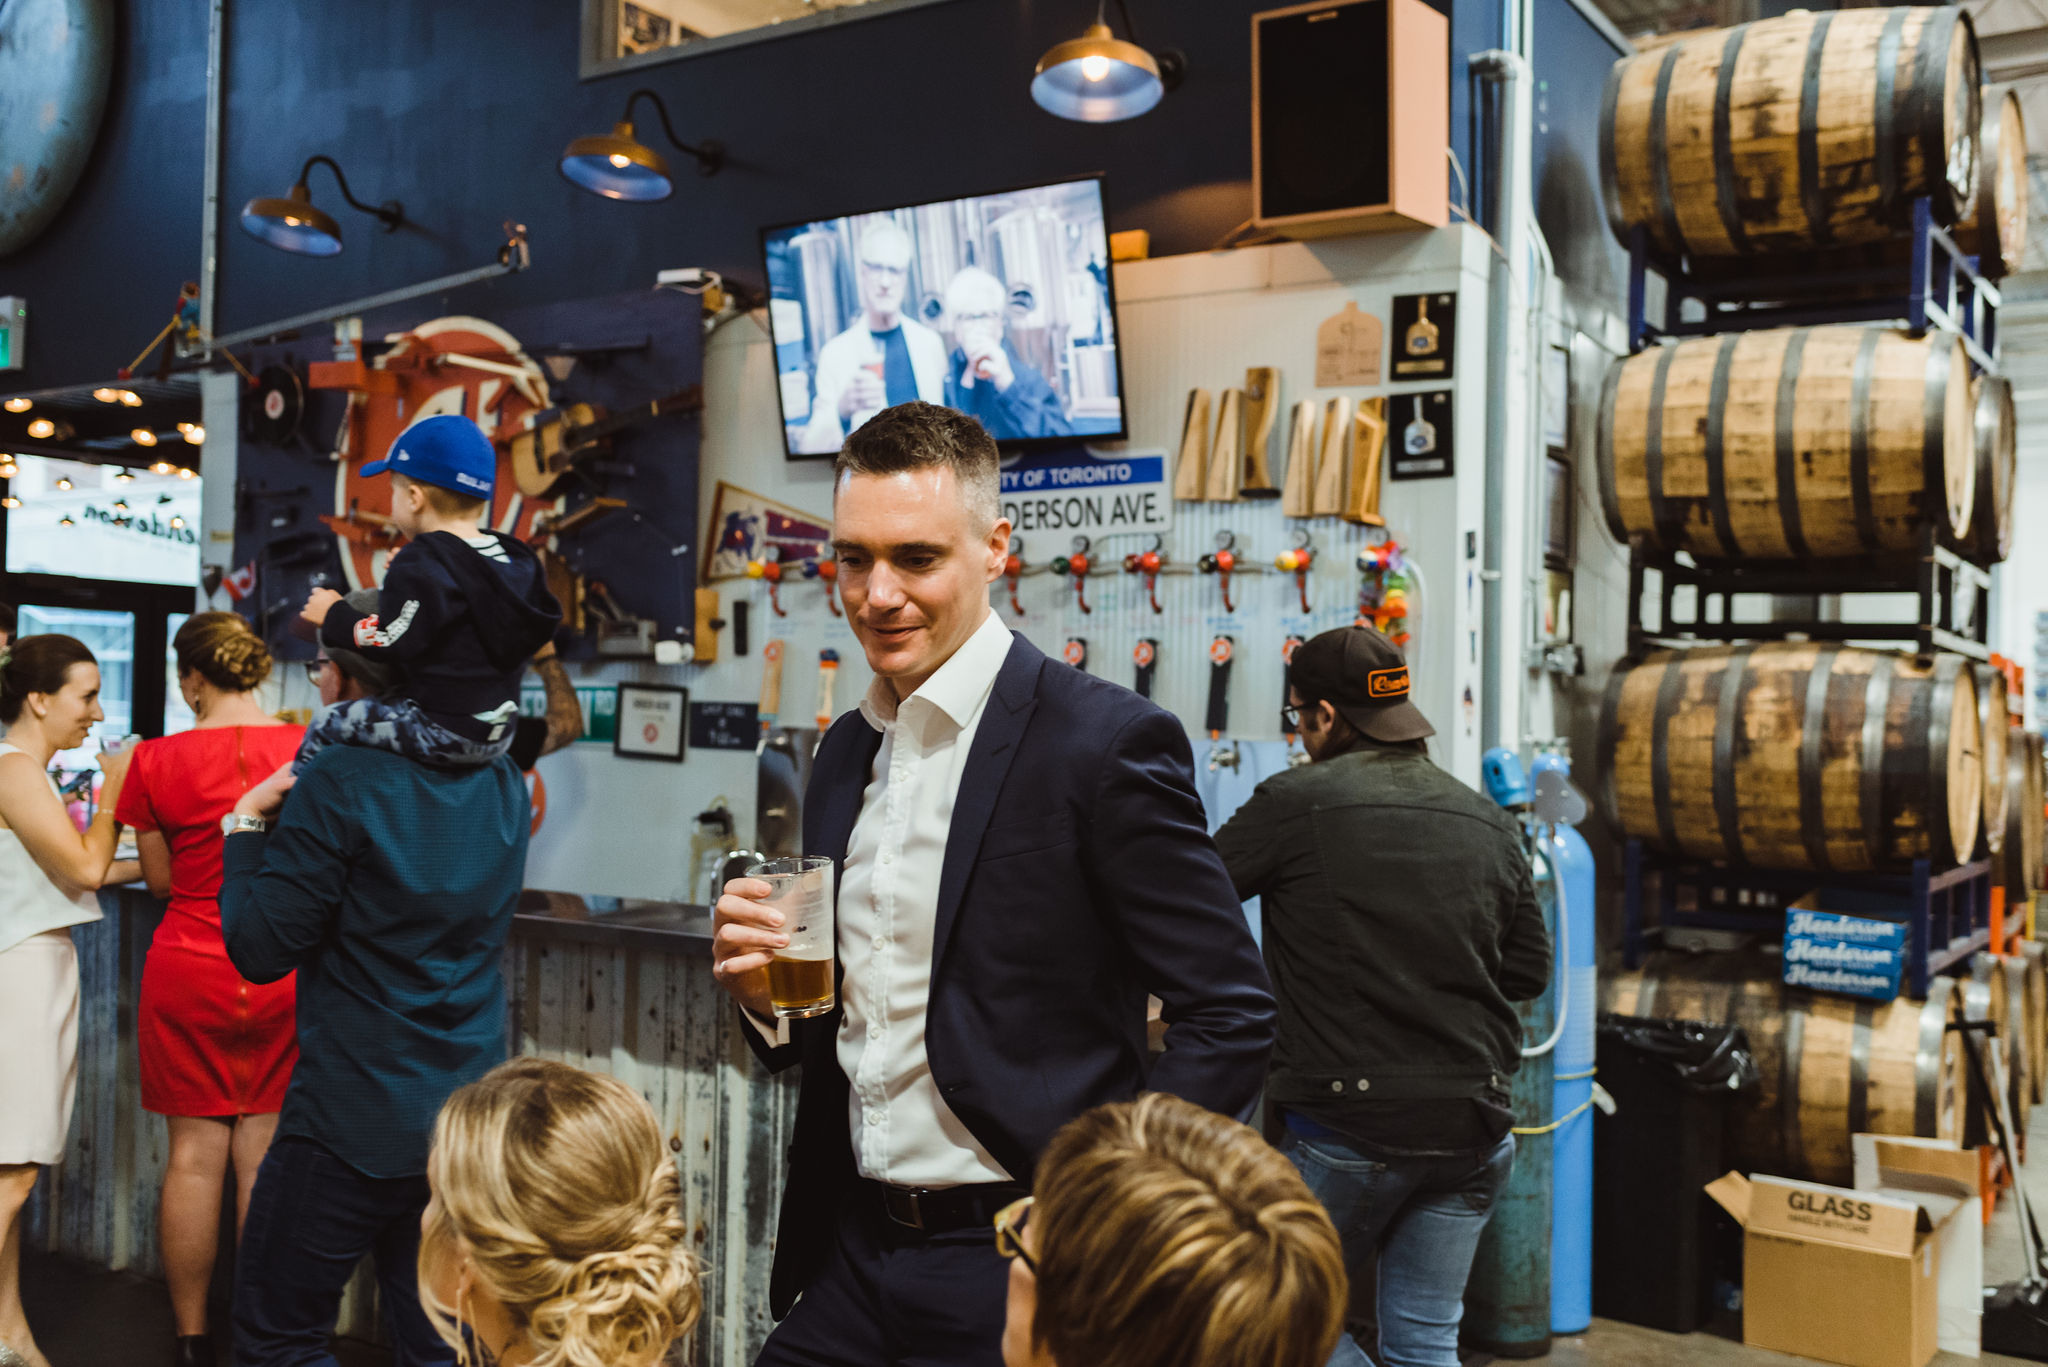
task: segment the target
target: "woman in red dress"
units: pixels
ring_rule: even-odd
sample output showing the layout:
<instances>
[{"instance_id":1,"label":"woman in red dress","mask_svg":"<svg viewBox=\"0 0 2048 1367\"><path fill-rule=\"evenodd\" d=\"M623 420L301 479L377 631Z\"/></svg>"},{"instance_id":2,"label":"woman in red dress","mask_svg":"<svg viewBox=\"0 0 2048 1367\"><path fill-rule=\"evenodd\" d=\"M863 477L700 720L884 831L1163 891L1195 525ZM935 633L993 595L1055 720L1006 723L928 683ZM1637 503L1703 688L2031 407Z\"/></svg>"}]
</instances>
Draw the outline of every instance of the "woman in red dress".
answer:
<instances>
[{"instance_id":1,"label":"woman in red dress","mask_svg":"<svg viewBox=\"0 0 2048 1367\"><path fill-rule=\"evenodd\" d=\"M242 979L226 956L217 897L222 874L222 818L245 792L292 759L304 732L266 713L253 694L273 668L269 650L238 614L212 611L190 617L173 639L180 691L196 718L193 730L138 745L116 816L136 832L146 882L170 906L149 948L141 986L137 1026L143 1107L168 1117L170 1153L161 1196L160 1239L178 1335L174 1361L181 1367L205 1367L213 1362L206 1326L206 1298L215 1260L223 1178L231 1161L236 1177L238 1229L260 1163L271 1139L296 1058L294 979L261 986Z\"/></svg>"}]
</instances>

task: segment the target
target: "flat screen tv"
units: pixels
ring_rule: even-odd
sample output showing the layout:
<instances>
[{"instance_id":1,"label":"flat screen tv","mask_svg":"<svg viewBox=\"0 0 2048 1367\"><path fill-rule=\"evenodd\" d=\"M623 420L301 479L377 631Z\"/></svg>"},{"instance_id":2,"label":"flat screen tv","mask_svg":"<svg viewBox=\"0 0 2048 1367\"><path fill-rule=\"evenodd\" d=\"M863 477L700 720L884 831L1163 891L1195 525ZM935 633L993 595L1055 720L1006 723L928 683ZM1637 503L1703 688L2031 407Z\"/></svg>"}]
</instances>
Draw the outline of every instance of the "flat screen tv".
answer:
<instances>
[{"instance_id":1,"label":"flat screen tv","mask_svg":"<svg viewBox=\"0 0 2048 1367\"><path fill-rule=\"evenodd\" d=\"M772 227L762 233L785 446L790 459L831 458L854 430L886 406L919 398L976 416L1004 448L1126 436L1102 181L1092 176L1058 183Z\"/></svg>"}]
</instances>

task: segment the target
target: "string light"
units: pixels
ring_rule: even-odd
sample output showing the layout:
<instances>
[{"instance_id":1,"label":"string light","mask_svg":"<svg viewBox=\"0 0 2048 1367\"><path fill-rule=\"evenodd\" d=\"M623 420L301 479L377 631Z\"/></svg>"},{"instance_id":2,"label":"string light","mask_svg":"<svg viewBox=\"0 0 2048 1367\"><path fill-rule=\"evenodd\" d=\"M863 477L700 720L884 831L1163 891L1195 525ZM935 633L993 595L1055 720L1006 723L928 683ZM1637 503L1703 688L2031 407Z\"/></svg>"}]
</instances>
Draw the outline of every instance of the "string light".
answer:
<instances>
[{"instance_id":1,"label":"string light","mask_svg":"<svg viewBox=\"0 0 2048 1367\"><path fill-rule=\"evenodd\" d=\"M185 442L195 446L203 444L206 438L204 426L197 424L179 424Z\"/></svg>"},{"instance_id":2,"label":"string light","mask_svg":"<svg viewBox=\"0 0 2048 1367\"><path fill-rule=\"evenodd\" d=\"M197 477L197 472L189 468L183 467L179 467L176 472L179 479L184 480L190 480Z\"/></svg>"},{"instance_id":3,"label":"string light","mask_svg":"<svg viewBox=\"0 0 2048 1367\"><path fill-rule=\"evenodd\" d=\"M133 407L140 407L143 401L133 390L121 390L118 395L120 403L124 406Z\"/></svg>"},{"instance_id":4,"label":"string light","mask_svg":"<svg viewBox=\"0 0 2048 1367\"><path fill-rule=\"evenodd\" d=\"M25 397L14 397L6 400L4 404L5 410L10 413L21 413L29 411L33 405L32 401Z\"/></svg>"},{"instance_id":5,"label":"string light","mask_svg":"<svg viewBox=\"0 0 2048 1367\"><path fill-rule=\"evenodd\" d=\"M157 443L158 439L154 431L147 428L139 427L131 430L130 437L135 443L146 447L154 447Z\"/></svg>"},{"instance_id":6,"label":"string light","mask_svg":"<svg viewBox=\"0 0 2048 1367\"><path fill-rule=\"evenodd\" d=\"M109 387L102 387L92 390L92 397L97 401L109 404L119 403L120 399L120 391Z\"/></svg>"},{"instance_id":7,"label":"string light","mask_svg":"<svg viewBox=\"0 0 2048 1367\"><path fill-rule=\"evenodd\" d=\"M54 422L46 418L42 418L32 421L28 426L27 432L32 438L41 439L47 439L53 436L56 430Z\"/></svg>"},{"instance_id":8,"label":"string light","mask_svg":"<svg viewBox=\"0 0 2048 1367\"><path fill-rule=\"evenodd\" d=\"M175 467L169 461L159 461L149 465L149 470L152 474L161 475L169 475Z\"/></svg>"}]
</instances>

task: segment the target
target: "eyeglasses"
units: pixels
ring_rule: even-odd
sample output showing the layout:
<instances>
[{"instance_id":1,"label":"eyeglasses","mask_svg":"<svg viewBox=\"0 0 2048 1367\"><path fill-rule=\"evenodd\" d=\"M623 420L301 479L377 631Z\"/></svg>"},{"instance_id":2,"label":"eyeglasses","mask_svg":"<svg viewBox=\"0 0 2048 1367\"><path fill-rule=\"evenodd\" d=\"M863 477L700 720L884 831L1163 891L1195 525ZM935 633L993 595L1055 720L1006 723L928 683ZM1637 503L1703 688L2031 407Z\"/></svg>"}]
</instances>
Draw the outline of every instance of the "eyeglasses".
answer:
<instances>
[{"instance_id":1,"label":"eyeglasses","mask_svg":"<svg viewBox=\"0 0 2048 1367\"><path fill-rule=\"evenodd\" d=\"M1301 711L1301 705L1288 704L1283 706L1281 713L1283 723L1288 731L1298 733L1300 729Z\"/></svg>"},{"instance_id":2,"label":"eyeglasses","mask_svg":"<svg viewBox=\"0 0 2048 1367\"><path fill-rule=\"evenodd\" d=\"M333 662L327 657L322 657L307 663L305 667L308 679L316 686L320 684L325 668Z\"/></svg>"},{"instance_id":3,"label":"eyeglasses","mask_svg":"<svg viewBox=\"0 0 2048 1367\"><path fill-rule=\"evenodd\" d=\"M1020 1237L1027 1224L1034 1197L1027 1195L1001 1209L993 1219L996 1250L1001 1257L1020 1259L1035 1277L1038 1271L1035 1257L1023 1247Z\"/></svg>"}]
</instances>

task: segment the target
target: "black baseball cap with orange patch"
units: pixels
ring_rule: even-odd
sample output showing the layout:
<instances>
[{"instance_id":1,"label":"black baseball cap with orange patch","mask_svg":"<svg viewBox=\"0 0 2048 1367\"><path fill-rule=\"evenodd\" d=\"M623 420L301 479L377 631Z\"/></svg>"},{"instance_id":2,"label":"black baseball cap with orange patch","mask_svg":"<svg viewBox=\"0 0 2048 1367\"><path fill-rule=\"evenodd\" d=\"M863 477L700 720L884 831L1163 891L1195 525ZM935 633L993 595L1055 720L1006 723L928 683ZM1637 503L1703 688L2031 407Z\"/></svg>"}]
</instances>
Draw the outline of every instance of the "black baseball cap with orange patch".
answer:
<instances>
[{"instance_id":1,"label":"black baseball cap with orange patch","mask_svg":"<svg viewBox=\"0 0 2048 1367\"><path fill-rule=\"evenodd\" d=\"M1409 669L1400 649L1378 630L1355 624L1323 633L1298 646L1288 667L1288 684L1306 701L1327 701L1365 736L1387 743L1396 743L1434 736L1434 729L1411 701Z\"/></svg>"}]
</instances>

